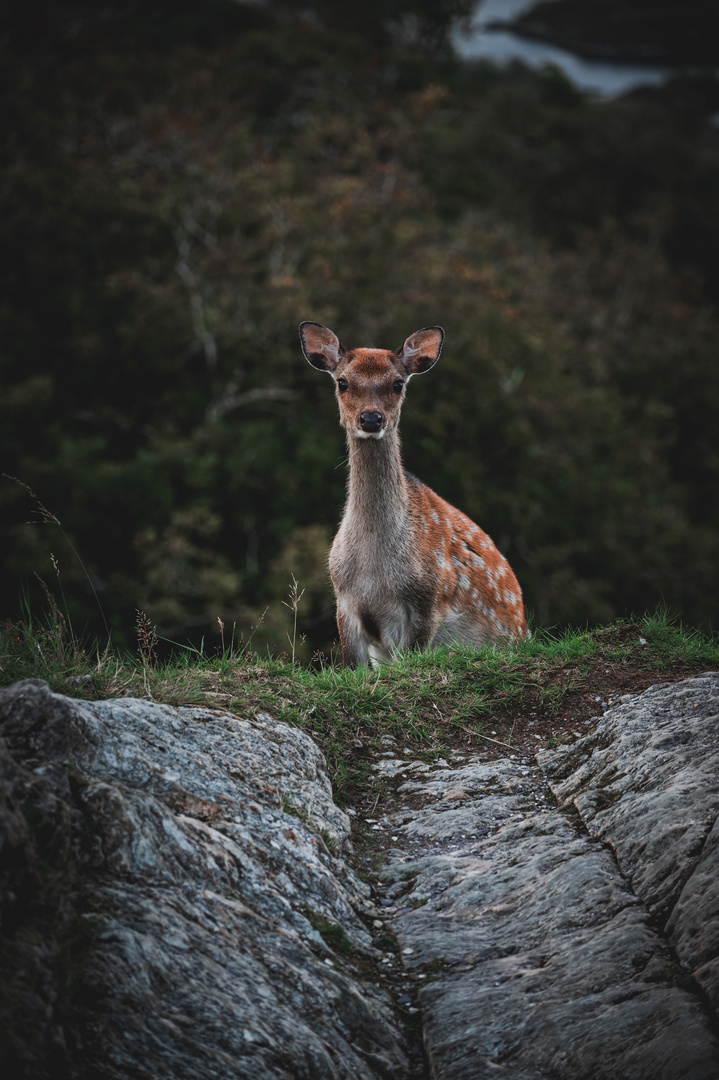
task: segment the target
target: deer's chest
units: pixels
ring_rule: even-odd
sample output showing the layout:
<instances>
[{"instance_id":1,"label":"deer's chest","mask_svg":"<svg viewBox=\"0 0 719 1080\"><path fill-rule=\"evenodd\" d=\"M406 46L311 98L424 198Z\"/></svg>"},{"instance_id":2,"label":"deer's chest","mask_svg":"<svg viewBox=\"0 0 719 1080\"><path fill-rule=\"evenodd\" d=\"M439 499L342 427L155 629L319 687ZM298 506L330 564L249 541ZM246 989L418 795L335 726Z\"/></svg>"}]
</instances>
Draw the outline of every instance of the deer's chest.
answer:
<instances>
[{"instance_id":1,"label":"deer's chest","mask_svg":"<svg viewBox=\"0 0 719 1080\"><path fill-rule=\"evenodd\" d=\"M366 599L379 598L389 595L404 594L418 577L418 566L407 535L404 530L398 529L391 533L364 527L361 531L352 527L352 523L343 522L332 545L329 561L330 573L336 590L355 593Z\"/></svg>"}]
</instances>

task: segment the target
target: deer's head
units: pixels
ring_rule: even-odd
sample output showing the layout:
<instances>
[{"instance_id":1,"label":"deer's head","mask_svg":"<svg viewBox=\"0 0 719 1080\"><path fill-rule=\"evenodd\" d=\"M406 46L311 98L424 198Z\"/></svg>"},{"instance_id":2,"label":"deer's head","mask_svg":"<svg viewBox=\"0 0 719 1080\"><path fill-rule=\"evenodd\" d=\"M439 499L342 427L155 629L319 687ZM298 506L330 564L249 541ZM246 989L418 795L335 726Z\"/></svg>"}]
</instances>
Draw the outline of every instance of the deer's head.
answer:
<instances>
[{"instance_id":1,"label":"deer's head","mask_svg":"<svg viewBox=\"0 0 719 1080\"><path fill-rule=\"evenodd\" d=\"M407 383L412 376L430 370L439 358L444 335L442 328L435 326L422 329L409 336L400 350L396 351L373 348L359 348L346 351L335 334L322 324L306 321L300 324L300 337L304 354L311 365L330 374L335 382L341 422L351 437L363 439L378 439L397 426Z\"/></svg>"}]
</instances>

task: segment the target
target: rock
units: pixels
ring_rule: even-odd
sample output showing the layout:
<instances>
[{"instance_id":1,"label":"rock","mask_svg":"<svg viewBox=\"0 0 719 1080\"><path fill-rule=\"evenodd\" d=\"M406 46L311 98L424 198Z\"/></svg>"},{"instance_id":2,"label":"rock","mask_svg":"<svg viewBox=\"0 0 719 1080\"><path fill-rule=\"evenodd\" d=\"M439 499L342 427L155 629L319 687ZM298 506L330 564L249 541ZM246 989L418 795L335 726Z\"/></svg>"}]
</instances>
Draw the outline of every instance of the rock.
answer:
<instances>
[{"instance_id":1,"label":"rock","mask_svg":"<svg viewBox=\"0 0 719 1080\"><path fill-rule=\"evenodd\" d=\"M133 1077L289 1079L402 1077L406 1072L405 1048L388 998L361 975L359 965L375 954L360 914L373 914L368 889L338 856L349 844L349 818L334 805L322 755L309 737L264 715L248 721L208 708L174 708L130 699L83 704L52 693L44 682L28 680L0 693L0 877L2 888L2 984L0 1000L4 1076Z\"/></svg>"},{"instance_id":2,"label":"rock","mask_svg":"<svg viewBox=\"0 0 719 1080\"><path fill-rule=\"evenodd\" d=\"M390 1001L366 974L376 964L393 973L408 1015L421 1003L429 1080L717 1080L719 1069L716 1014L719 984L719 673L613 700L591 734L540 758L543 769L514 757L488 762L484 753L428 766L389 750L377 770L394 781L406 805L362 823L393 844L376 907L341 855L350 848L350 819L333 804L322 755L309 737L264 715L244 721L218 710L167 707L130 699L88 704L53 695L44 683L28 680L0 694L0 881L2 892L0 1011L3 1077L126 1077L403 1080L410 1067ZM367 927L386 951L388 933L396 931L400 954L375 951Z\"/></svg>"},{"instance_id":3,"label":"rock","mask_svg":"<svg viewBox=\"0 0 719 1080\"><path fill-rule=\"evenodd\" d=\"M537 770L507 759L486 763L475 761L454 769L443 764L441 771L425 766L426 775L419 779L406 780L398 789L399 794L420 796L426 802L420 810L395 814L391 820L404 834L407 841L445 838L450 846L454 839L479 838L496 829L500 822L522 819L545 803L543 797L534 790L537 784ZM462 794L457 805L458 792Z\"/></svg>"},{"instance_id":4,"label":"rock","mask_svg":"<svg viewBox=\"0 0 719 1080\"><path fill-rule=\"evenodd\" d=\"M406 969L429 976L420 994L431 1080L538 1079L577 1080L716 1080L719 1070L716 1016L699 991L692 974L710 994L717 983L714 941L718 918L715 753L717 718L714 704L719 675L655 689L607 712L593 734L558 752L541 756L562 809L542 806L541 773L514 760L473 763L407 780L400 789L424 805L396 815L394 826L404 849L385 869L381 878L388 895L401 909L393 920ZM460 788L470 796L459 806L446 796ZM664 905L666 933L655 921L658 905ZM670 919L665 904L676 896Z\"/></svg>"},{"instance_id":5,"label":"rock","mask_svg":"<svg viewBox=\"0 0 719 1080\"><path fill-rule=\"evenodd\" d=\"M591 835L609 843L631 887L662 927L684 966L706 991L715 1009L719 1008L719 746L719 673L709 673L672 685L660 685L608 712L595 732L575 743L561 755L546 753L540 756L558 800L575 805Z\"/></svg>"}]
</instances>

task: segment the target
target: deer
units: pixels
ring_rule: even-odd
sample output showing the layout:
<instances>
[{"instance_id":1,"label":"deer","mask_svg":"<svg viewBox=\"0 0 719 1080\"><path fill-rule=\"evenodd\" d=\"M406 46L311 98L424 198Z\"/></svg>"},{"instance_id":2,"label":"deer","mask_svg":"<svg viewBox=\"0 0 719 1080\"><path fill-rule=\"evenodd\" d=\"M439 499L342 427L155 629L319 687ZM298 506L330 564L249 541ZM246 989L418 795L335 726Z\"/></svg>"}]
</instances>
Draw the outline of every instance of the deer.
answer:
<instances>
[{"instance_id":1,"label":"deer","mask_svg":"<svg viewBox=\"0 0 719 1080\"><path fill-rule=\"evenodd\" d=\"M398 351L368 347L346 350L332 330L316 322L302 321L299 330L303 354L312 367L330 374L334 381L341 426L346 430L349 459L348 495L344 513L329 554L329 570L336 597L336 615L344 667L357 667L395 659L400 652L459 642L476 648L505 639L520 638L527 632L521 589L509 564L486 533L468 517L403 468L398 425L409 379L432 369L439 358L445 334L441 326L428 326L410 335Z\"/></svg>"}]
</instances>

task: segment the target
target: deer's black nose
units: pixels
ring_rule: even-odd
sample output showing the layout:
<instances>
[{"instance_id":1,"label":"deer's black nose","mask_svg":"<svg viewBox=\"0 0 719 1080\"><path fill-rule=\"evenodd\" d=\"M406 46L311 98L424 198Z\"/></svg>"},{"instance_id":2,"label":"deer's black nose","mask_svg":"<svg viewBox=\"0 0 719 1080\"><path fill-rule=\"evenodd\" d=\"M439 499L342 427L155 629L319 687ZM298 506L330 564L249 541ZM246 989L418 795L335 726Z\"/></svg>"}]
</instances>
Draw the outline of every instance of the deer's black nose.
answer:
<instances>
[{"instance_id":1,"label":"deer's black nose","mask_svg":"<svg viewBox=\"0 0 719 1080\"><path fill-rule=\"evenodd\" d=\"M375 410L373 411L363 411L360 415L360 426L365 432L372 433L379 431L382 428L383 416L381 412Z\"/></svg>"}]
</instances>

